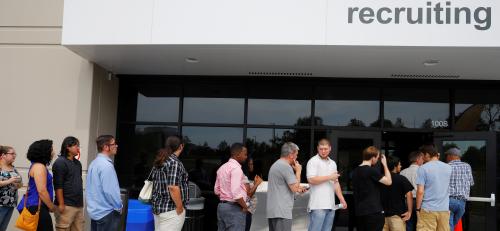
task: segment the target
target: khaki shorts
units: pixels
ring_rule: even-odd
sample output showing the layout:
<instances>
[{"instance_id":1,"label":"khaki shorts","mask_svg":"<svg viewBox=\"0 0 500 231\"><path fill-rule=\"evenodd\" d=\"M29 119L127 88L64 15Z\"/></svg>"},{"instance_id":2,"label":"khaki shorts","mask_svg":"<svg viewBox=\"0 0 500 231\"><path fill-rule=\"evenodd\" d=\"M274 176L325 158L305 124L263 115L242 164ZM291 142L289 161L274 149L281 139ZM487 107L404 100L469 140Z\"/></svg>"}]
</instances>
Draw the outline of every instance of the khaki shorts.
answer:
<instances>
[{"instance_id":1,"label":"khaki shorts","mask_svg":"<svg viewBox=\"0 0 500 231\"><path fill-rule=\"evenodd\" d=\"M55 213L56 226L55 224L55 226L57 231L83 231L84 227L84 211L83 207L79 207L65 206L63 213Z\"/></svg>"},{"instance_id":2,"label":"khaki shorts","mask_svg":"<svg viewBox=\"0 0 500 231\"><path fill-rule=\"evenodd\" d=\"M417 231L450 231L450 227L449 220L450 215L449 211L438 211L440 212L432 211L428 211L423 209L419 212L417 212Z\"/></svg>"},{"instance_id":3,"label":"khaki shorts","mask_svg":"<svg viewBox=\"0 0 500 231\"><path fill-rule=\"evenodd\" d=\"M385 217L385 223L383 229L383 231L405 231L406 229L406 224L399 215L395 215L390 217Z\"/></svg>"}]
</instances>

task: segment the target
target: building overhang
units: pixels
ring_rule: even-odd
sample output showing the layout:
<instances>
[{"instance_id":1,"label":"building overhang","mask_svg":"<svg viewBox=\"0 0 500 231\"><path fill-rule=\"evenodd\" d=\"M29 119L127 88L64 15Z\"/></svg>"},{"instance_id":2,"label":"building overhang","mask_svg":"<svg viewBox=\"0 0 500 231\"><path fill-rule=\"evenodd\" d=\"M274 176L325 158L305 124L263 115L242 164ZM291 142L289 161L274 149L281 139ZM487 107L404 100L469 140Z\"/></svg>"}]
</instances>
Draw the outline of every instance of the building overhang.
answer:
<instances>
[{"instance_id":1,"label":"building overhang","mask_svg":"<svg viewBox=\"0 0 500 231\"><path fill-rule=\"evenodd\" d=\"M228 0L110 0L106 1L90 0L85 1L65 0L62 44L84 57L117 74L169 75L244 76L252 75L263 76L346 77L378 78L467 79L500 80L500 1L494 0L468 1L450 0L445 3L426 1L405 2L390 0L371 1L329 0L242 0L238 1Z\"/></svg>"}]
</instances>

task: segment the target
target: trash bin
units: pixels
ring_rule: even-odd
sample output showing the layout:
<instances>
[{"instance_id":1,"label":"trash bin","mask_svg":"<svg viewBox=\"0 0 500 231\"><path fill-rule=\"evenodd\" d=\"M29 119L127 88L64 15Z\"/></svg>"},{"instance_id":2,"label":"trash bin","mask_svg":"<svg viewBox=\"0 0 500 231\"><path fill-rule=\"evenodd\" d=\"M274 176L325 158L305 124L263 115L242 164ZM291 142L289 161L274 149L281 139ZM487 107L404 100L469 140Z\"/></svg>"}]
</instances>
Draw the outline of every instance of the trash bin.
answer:
<instances>
[{"instance_id":1,"label":"trash bin","mask_svg":"<svg viewBox=\"0 0 500 231\"><path fill-rule=\"evenodd\" d=\"M127 230L126 229L126 225L128 206L128 190L123 188L120 189L120 194L123 206L122 211L119 228L118 230L123 231Z\"/></svg>"},{"instance_id":2,"label":"trash bin","mask_svg":"<svg viewBox=\"0 0 500 231\"><path fill-rule=\"evenodd\" d=\"M141 201L130 199L128 205L128 212L126 226L126 231L139 231L137 230L146 231L154 231L154 221L152 209L151 205L140 202Z\"/></svg>"},{"instance_id":3,"label":"trash bin","mask_svg":"<svg viewBox=\"0 0 500 231\"><path fill-rule=\"evenodd\" d=\"M201 197L199 198L190 198L186 210L186 216L182 231L199 231L203 230L204 210L204 206L205 198Z\"/></svg>"}]
</instances>

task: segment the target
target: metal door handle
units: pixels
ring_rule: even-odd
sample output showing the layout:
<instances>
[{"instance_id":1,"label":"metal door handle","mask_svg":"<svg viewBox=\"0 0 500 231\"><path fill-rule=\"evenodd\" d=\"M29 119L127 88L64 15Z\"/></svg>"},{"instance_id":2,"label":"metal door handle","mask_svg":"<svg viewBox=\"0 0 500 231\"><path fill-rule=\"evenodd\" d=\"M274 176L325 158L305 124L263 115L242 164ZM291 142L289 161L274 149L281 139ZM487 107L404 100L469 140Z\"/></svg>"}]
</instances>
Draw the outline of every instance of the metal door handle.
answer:
<instances>
[{"instance_id":1,"label":"metal door handle","mask_svg":"<svg viewBox=\"0 0 500 231\"><path fill-rule=\"evenodd\" d=\"M489 202L492 207L496 206L495 205L496 200L495 195L496 194L492 193L490 198L478 197L469 197L468 201L479 202Z\"/></svg>"}]
</instances>

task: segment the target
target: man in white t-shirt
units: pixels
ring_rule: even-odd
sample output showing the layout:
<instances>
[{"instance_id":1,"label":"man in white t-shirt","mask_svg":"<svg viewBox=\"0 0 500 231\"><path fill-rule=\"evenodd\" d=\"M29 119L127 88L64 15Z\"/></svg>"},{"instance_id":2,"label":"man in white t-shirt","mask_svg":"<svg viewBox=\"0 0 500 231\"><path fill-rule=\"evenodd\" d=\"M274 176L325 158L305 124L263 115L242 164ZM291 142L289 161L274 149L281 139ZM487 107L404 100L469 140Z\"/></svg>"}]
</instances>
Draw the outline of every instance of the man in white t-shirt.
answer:
<instances>
[{"instance_id":1,"label":"man in white t-shirt","mask_svg":"<svg viewBox=\"0 0 500 231\"><path fill-rule=\"evenodd\" d=\"M337 171L337 164L329 157L331 150L331 145L329 139L321 139L318 143L317 149L318 153L309 160L307 164L307 179L310 185L310 197L308 207L309 217L310 219L308 229L310 231L329 231L332 229L334 217L335 193L339 199L343 209L347 208L338 179L339 175Z\"/></svg>"}]
</instances>

